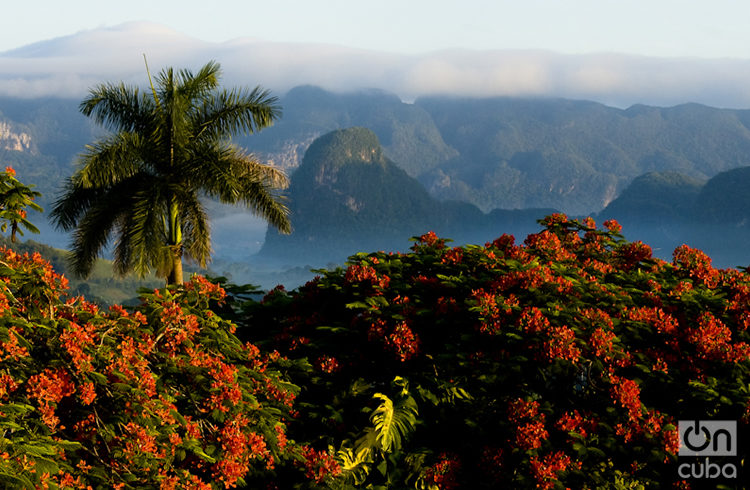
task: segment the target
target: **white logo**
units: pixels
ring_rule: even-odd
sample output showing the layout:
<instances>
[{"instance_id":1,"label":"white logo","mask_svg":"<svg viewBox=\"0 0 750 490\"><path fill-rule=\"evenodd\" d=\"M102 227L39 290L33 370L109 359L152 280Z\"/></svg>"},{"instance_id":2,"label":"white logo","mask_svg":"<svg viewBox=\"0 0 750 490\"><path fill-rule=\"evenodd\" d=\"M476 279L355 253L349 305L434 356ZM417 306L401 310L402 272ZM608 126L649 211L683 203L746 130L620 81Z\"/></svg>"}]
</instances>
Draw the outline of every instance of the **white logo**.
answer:
<instances>
[{"instance_id":1,"label":"white logo","mask_svg":"<svg viewBox=\"0 0 750 490\"><path fill-rule=\"evenodd\" d=\"M687 421L679 420L678 425L678 430L680 441L679 456L737 456L737 421L725 421L693 420Z\"/></svg>"}]
</instances>

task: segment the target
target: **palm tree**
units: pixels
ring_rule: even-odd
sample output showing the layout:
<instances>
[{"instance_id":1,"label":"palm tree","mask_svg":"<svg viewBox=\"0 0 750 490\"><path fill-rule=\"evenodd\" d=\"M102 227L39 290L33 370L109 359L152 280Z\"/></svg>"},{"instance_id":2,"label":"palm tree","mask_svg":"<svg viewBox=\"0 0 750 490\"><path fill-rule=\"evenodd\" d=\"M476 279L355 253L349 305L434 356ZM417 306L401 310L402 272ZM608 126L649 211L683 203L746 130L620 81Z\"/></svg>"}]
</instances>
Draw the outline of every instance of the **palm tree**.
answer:
<instances>
[{"instance_id":1,"label":"palm tree","mask_svg":"<svg viewBox=\"0 0 750 490\"><path fill-rule=\"evenodd\" d=\"M15 243L17 239L17 234L24 235L22 228L37 234L39 233L39 229L27 219L27 207L39 212L43 212L43 208L34 202L34 198L42 196L40 192L33 190L34 185L26 186L15 178L15 170L11 167L6 167L4 172L0 172L0 220L2 220L0 227L0 231L5 232L10 224L11 234L11 242Z\"/></svg>"},{"instance_id":2,"label":"palm tree","mask_svg":"<svg viewBox=\"0 0 750 490\"><path fill-rule=\"evenodd\" d=\"M64 193L54 206L51 216L58 227L68 231L73 230L72 265L77 274L87 276L100 252L114 235L114 268L121 276L133 270L142 276L153 270L166 278L168 284L182 284L182 256L205 266L210 258L210 232L203 197L215 198L224 203L243 204L285 234L291 230L287 209L279 192L289 184L285 174L277 168L259 163L255 158L230 142L231 135L238 133L251 134L272 124L280 115L277 99L262 89L219 89L220 65L210 61L198 71L164 69L152 81L149 74L150 90L144 91L124 84L103 84L93 88L80 105L81 112L112 131L110 135L86 147L76 172L67 180Z\"/></svg>"}]
</instances>

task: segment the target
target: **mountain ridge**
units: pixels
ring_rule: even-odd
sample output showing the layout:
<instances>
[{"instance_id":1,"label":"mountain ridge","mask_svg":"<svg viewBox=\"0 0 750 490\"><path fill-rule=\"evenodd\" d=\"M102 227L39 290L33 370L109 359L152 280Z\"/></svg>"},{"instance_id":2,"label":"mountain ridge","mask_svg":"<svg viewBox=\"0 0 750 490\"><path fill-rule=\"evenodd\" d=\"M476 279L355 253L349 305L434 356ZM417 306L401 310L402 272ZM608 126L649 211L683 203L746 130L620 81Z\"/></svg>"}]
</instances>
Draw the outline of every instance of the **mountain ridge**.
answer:
<instances>
[{"instance_id":1,"label":"mountain ridge","mask_svg":"<svg viewBox=\"0 0 750 490\"><path fill-rule=\"evenodd\" d=\"M397 165L404 174L420 183L420 190L409 191L414 197L424 192L435 201L465 202L462 210L443 211L459 215L474 207L473 215L487 214L508 220L514 209L555 209L573 215L597 214L616 199L633 180L649 172L676 172L697 180L707 180L719 173L750 164L750 111L714 108L695 104L664 108L641 105L622 110L591 101L538 98L470 98L460 97L422 98L408 104L393 94L378 90L340 94L305 85L280 97L285 116L274 126L247 138L236 138L234 142L253 151L263 161L283 161L293 178L306 149L319 137L331 131L354 126L371 128L382 147L382 156ZM15 167L21 180L35 185L44 195L41 203L46 209L59 192L59 183L72 172L76 155L102 131L77 112L78 102L72 99L21 99L0 97L0 121L28 132L40 154L0 150L1 163ZM238 246L215 242L215 250L241 261L256 252L265 238L265 227L261 223L241 235L237 219L215 219L214 236L237 240ZM63 248L69 237L54 232L48 223L39 223L48 243ZM247 215L247 211L215 207L212 216ZM363 206L362 199L350 195L349 209ZM428 230L410 229L407 237ZM540 216L527 216L532 226Z\"/></svg>"}]
</instances>

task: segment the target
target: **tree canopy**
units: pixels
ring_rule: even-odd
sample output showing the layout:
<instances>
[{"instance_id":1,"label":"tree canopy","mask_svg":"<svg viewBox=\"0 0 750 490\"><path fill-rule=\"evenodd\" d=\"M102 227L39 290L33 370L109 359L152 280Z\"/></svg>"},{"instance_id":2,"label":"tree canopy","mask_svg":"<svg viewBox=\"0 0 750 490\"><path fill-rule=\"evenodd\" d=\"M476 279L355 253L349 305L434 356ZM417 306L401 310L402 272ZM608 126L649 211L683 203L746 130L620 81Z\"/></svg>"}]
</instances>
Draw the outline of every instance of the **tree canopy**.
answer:
<instances>
[{"instance_id":1,"label":"tree canopy","mask_svg":"<svg viewBox=\"0 0 750 490\"><path fill-rule=\"evenodd\" d=\"M748 375L750 364L750 275L744 270L714 268L705 253L684 245L675 250L672 263L653 257L649 245L624 240L617 222L607 220L599 230L591 218L581 221L557 214L542 220L543 229L518 244L507 234L483 246L452 247L432 232L418 238L410 253L363 252L351 257L345 268L320 272L321 276L295 291L273 290L258 304L249 303L237 319L239 336L294 357L308 358L314 369L291 377L303 389L297 401L304 409L289 430L299 440L316 440L335 449L347 483L358 488L458 489L463 488L686 488L703 483L736 485L746 472L748 450L740 442L737 458L711 458L714 464L728 465L723 478L708 481L686 476L706 460L678 455L678 424L680 420L736 420L739 440L746 440L750 426Z\"/></svg>"}]
</instances>

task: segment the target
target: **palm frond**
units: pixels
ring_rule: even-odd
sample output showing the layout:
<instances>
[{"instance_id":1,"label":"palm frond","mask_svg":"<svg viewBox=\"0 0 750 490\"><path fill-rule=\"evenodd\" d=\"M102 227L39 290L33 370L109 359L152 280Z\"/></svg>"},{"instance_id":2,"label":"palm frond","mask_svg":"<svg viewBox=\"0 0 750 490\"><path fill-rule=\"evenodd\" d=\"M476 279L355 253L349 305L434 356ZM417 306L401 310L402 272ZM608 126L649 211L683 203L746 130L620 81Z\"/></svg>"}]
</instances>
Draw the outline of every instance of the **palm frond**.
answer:
<instances>
[{"instance_id":1,"label":"palm frond","mask_svg":"<svg viewBox=\"0 0 750 490\"><path fill-rule=\"evenodd\" d=\"M285 197L279 194L277 189L268 187L261 182L254 181L243 184L242 201L254 215L262 218L284 235L292 232L292 226L289 216L289 209L285 202Z\"/></svg>"},{"instance_id":2,"label":"palm frond","mask_svg":"<svg viewBox=\"0 0 750 490\"><path fill-rule=\"evenodd\" d=\"M273 166L261 164L251 156L233 146L201 145L191 159L184 167L183 174L191 176L191 184L205 192L207 196L214 198L225 204L243 204L253 213L267 220L272 225L284 233L290 233L289 211L284 201L285 199L281 192L288 184L288 179L283 171Z\"/></svg>"},{"instance_id":3,"label":"palm frond","mask_svg":"<svg viewBox=\"0 0 750 490\"><path fill-rule=\"evenodd\" d=\"M222 139L237 133L252 134L271 125L281 117L281 109L278 103L278 98L271 95L270 91L256 87L251 90L243 89L223 90L207 100L197 113L195 122L196 132L196 137L211 140Z\"/></svg>"},{"instance_id":4,"label":"palm frond","mask_svg":"<svg viewBox=\"0 0 750 490\"><path fill-rule=\"evenodd\" d=\"M194 75L192 71L185 69L180 71L179 76L179 86L178 90L181 97L187 100L196 101L201 101L205 96L218 87L221 74L221 69L219 64L212 60L207 63Z\"/></svg>"},{"instance_id":5,"label":"palm frond","mask_svg":"<svg viewBox=\"0 0 750 490\"><path fill-rule=\"evenodd\" d=\"M116 221L116 212L111 205L113 201L104 202L100 199L96 201L86 209L85 213L77 223L73 236L70 259L72 268L75 274L83 278L88 276L100 252L107 244L113 227Z\"/></svg>"},{"instance_id":6,"label":"palm frond","mask_svg":"<svg viewBox=\"0 0 750 490\"><path fill-rule=\"evenodd\" d=\"M68 226L73 222L75 229L71 249L71 265L76 274L84 277L88 275L101 251L109 242L111 236L116 235L118 243L122 241L122 226L129 218L134 208L138 189L143 187L144 183L151 182L150 176L146 174L138 174L105 189L95 188L83 188L69 183L70 192L58 204L52 212L59 226ZM116 270L122 274L125 269L116 261ZM149 207L155 207L154 202L148 202Z\"/></svg>"},{"instance_id":7,"label":"palm frond","mask_svg":"<svg viewBox=\"0 0 750 490\"><path fill-rule=\"evenodd\" d=\"M195 192L186 192L186 189L180 189L176 194L178 200L180 204L180 219L183 226L183 248L188 257L198 263L201 267L205 267L210 259L211 251L211 238L208 215L205 208Z\"/></svg>"},{"instance_id":8,"label":"palm frond","mask_svg":"<svg viewBox=\"0 0 750 490\"><path fill-rule=\"evenodd\" d=\"M40 230L32 223L26 219L21 219L17 221L19 225L29 231L35 234L39 234ZM20 227L18 230L21 236L25 236L24 235L22 231Z\"/></svg>"},{"instance_id":9,"label":"palm frond","mask_svg":"<svg viewBox=\"0 0 750 490\"><path fill-rule=\"evenodd\" d=\"M78 162L79 168L73 178L75 184L85 188L105 188L116 184L120 181L136 175L144 166L143 156L153 150L139 133L127 132L120 132L85 147L84 153L80 155Z\"/></svg>"},{"instance_id":10,"label":"palm frond","mask_svg":"<svg viewBox=\"0 0 750 490\"><path fill-rule=\"evenodd\" d=\"M61 195L55 202L49 216L51 220L57 228L65 231L69 231L77 227L80 219L86 212L103 194L103 190L98 188L88 188L77 185L72 178L68 178L65 183L63 191Z\"/></svg>"},{"instance_id":11,"label":"palm frond","mask_svg":"<svg viewBox=\"0 0 750 490\"><path fill-rule=\"evenodd\" d=\"M289 179L285 172L279 168L272 165L264 164L259 161L252 155L235 148L232 165L231 172L243 178L252 181L264 182L269 187L280 189L286 189L289 185Z\"/></svg>"},{"instance_id":12,"label":"palm frond","mask_svg":"<svg viewBox=\"0 0 750 490\"><path fill-rule=\"evenodd\" d=\"M135 190L131 192L128 208L123 214L118 224L117 238L114 249L114 268L121 275L125 275L128 271L132 270L142 277L146 275L154 268L161 274L168 268L169 260L169 252L166 243L166 227L165 223L166 207L166 193L161 182L147 179L142 175Z\"/></svg>"},{"instance_id":13,"label":"palm frond","mask_svg":"<svg viewBox=\"0 0 750 490\"><path fill-rule=\"evenodd\" d=\"M99 124L111 130L118 131L126 131L147 132L152 123L153 101L142 95L137 87L120 84L110 84L100 85L91 90L88 96L81 102L79 109L86 117L91 117Z\"/></svg>"}]
</instances>

